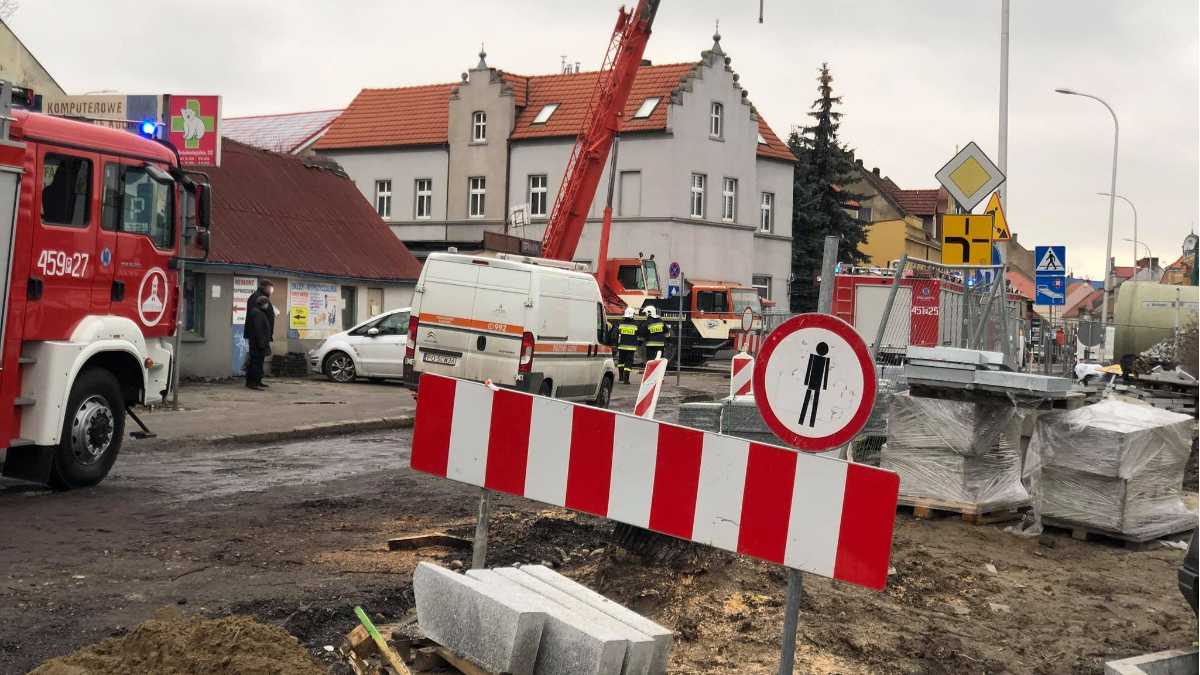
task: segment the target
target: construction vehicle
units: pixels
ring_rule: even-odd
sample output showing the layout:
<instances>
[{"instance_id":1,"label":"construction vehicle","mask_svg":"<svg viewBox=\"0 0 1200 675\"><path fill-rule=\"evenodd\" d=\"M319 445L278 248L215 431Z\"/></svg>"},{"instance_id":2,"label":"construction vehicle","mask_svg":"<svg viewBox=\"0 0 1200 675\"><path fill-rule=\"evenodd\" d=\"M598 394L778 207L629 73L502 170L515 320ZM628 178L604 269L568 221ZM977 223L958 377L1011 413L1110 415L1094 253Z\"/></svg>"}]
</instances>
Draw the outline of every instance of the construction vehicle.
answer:
<instances>
[{"instance_id":1,"label":"construction vehicle","mask_svg":"<svg viewBox=\"0 0 1200 675\"><path fill-rule=\"evenodd\" d=\"M761 331L762 301L756 289L720 281L710 281L686 279L682 295L683 317L679 315L681 302L679 298L650 298L643 304L656 306L666 321L677 320L684 352L678 359L683 366L699 366L716 356L718 352L733 348L734 340L741 331L742 314L748 306L755 315L752 331ZM669 352L668 358L675 358L673 347Z\"/></svg>"},{"instance_id":2,"label":"construction vehicle","mask_svg":"<svg viewBox=\"0 0 1200 675\"><path fill-rule=\"evenodd\" d=\"M67 489L95 485L107 475L123 444L126 414L143 430L134 437L152 437L131 408L161 402L169 390L175 362L171 339L175 335L179 295L176 278L186 232L197 248L207 251L211 193L206 183L197 184L181 169L178 153L167 144L121 130L14 109L33 105L33 92L0 81L0 246L1 281L0 304L0 447L7 449L2 474Z\"/></svg>"}]
</instances>

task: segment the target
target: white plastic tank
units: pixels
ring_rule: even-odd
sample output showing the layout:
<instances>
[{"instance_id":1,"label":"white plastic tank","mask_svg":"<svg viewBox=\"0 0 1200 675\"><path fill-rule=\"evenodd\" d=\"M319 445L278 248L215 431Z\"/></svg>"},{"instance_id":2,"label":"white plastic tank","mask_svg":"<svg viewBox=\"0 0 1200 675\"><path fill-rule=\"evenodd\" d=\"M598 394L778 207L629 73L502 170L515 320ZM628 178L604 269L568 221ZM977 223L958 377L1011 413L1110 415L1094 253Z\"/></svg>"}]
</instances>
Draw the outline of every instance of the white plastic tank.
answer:
<instances>
[{"instance_id":1,"label":"white plastic tank","mask_svg":"<svg viewBox=\"0 0 1200 675\"><path fill-rule=\"evenodd\" d=\"M1117 297L1114 315L1114 360L1118 362L1126 355L1137 356L1154 345L1173 335L1176 326L1183 328L1195 318L1200 310L1200 287L1168 285L1149 282L1130 282L1122 284L1117 290Z\"/></svg>"}]
</instances>

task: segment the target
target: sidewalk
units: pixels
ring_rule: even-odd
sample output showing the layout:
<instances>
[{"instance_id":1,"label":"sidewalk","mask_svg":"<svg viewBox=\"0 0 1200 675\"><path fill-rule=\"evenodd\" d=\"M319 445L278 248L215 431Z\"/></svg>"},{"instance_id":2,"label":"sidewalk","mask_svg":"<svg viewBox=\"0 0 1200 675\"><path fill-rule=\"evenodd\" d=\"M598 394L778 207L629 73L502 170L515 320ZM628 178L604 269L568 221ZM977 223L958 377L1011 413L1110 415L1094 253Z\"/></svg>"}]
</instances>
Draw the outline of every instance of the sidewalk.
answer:
<instances>
[{"instance_id":1,"label":"sidewalk","mask_svg":"<svg viewBox=\"0 0 1200 675\"><path fill-rule=\"evenodd\" d=\"M180 388L179 410L162 409L139 415L161 443L240 443L269 442L317 436L329 433L344 433L411 426L415 403L411 393L399 384L391 382L371 383L366 381L344 384L313 378L309 379L268 379L269 389L261 392L246 389L241 380L211 383L201 382L184 382ZM126 431L135 431L136 427L132 420L127 420Z\"/></svg>"},{"instance_id":2,"label":"sidewalk","mask_svg":"<svg viewBox=\"0 0 1200 675\"><path fill-rule=\"evenodd\" d=\"M138 413L142 420L158 437L152 442L162 445L268 443L327 435L412 427L416 403L411 393L396 382L336 384L316 377L309 379L268 379L269 388L261 393L246 389L241 380L221 382L184 382L180 390L180 409ZM728 377L718 373L685 373L680 386L676 387L674 374L668 374L659 403L657 418L663 421L676 422L679 404L687 400L705 400L723 397L728 393ZM632 413L641 374L634 372L635 385L614 387L610 409ZM126 431L136 431L136 426L131 419L126 421Z\"/></svg>"}]
</instances>

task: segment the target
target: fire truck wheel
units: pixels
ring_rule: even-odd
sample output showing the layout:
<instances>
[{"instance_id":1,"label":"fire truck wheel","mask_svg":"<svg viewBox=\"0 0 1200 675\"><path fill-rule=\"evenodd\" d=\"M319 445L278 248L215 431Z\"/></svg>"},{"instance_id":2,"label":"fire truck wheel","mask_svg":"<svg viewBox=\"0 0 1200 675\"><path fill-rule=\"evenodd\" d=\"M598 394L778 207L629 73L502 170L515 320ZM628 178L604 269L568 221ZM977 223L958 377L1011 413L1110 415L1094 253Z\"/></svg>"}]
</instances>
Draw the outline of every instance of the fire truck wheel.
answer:
<instances>
[{"instance_id":1,"label":"fire truck wheel","mask_svg":"<svg viewBox=\"0 0 1200 675\"><path fill-rule=\"evenodd\" d=\"M54 469L51 475L51 485L62 490L92 486L103 480L116 460L124 434L124 401L118 381L109 371L97 368L90 368L81 372L74 383L69 399L61 439L54 453Z\"/></svg>"}]
</instances>

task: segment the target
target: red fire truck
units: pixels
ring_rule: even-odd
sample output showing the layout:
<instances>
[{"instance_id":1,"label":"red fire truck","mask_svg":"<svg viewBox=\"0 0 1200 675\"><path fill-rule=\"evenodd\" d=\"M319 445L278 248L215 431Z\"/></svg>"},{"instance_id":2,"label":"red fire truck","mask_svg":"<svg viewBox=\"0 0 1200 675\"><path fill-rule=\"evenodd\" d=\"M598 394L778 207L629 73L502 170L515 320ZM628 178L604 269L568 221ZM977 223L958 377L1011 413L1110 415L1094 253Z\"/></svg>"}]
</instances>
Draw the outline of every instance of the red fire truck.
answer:
<instances>
[{"instance_id":1,"label":"red fire truck","mask_svg":"<svg viewBox=\"0 0 1200 675\"><path fill-rule=\"evenodd\" d=\"M127 412L143 431L134 437L152 436L130 408L162 401L170 386L179 295L176 280L184 229L200 250L207 250L210 192L182 171L177 152L164 143L116 129L14 109L32 104L32 92L0 81L0 306L0 448L7 448L2 474L66 489L94 485L106 476L121 449Z\"/></svg>"},{"instance_id":2,"label":"red fire truck","mask_svg":"<svg viewBox=\"0 0 1200 675\"><path fill-rule=\"evenodd\" d=\"M878 351L884 360L901 357L907 346L959 346L962 328L963 280L956 275L942 275L931 273L911 272L902 277L893 306L889 323ZM894 270L877 268L853 268L837 275L833 303L834 314L854 326L869 345L875 340L894 278ZM1005 300L1013 322L1008 326L1011 337L1016 340L1018 325L1017 317L1023 317L1021 296L1009 292Z\"/></svg>"}]
</instances>

